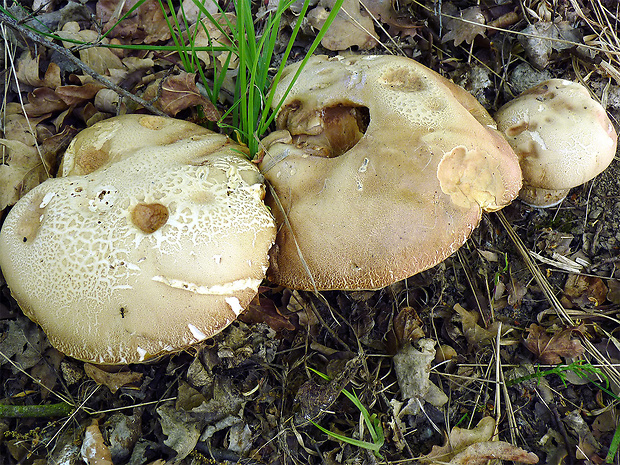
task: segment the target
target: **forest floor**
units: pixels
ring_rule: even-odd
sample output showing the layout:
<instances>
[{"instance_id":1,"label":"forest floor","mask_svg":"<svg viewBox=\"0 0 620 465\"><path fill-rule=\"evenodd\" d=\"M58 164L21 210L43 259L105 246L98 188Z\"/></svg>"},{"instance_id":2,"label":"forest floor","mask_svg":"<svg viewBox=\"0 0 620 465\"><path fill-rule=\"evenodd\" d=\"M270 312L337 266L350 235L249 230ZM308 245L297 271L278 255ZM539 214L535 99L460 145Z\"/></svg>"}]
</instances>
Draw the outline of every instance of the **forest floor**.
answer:
<instances>
[{"instance_id":1,"label":"forest floor","mask_svg":"<svg viewBox=\"0 0 620 465\"><path fill-rule=\"evenodd\" d=\"M269 314L252 311L206 342L153 362L106 369L64 356L50 345L40 328L23 315L0 276L0 464L82 464L89 445L102 456L90 464L236 463L258 464L486 463L491 457L532 463L561 464L618 463L620 376L620 271L616 270L620 241L620 164L617 159L598 178L574 189L560 205L547 209L532 208L517 200L498 213L484 214L480 225L457 253L435 267L378 291L297 292L264 282L258 306ZM620 11L616 0L405 0L368 0L358 12L363 18L374 12L376 41L360 30L352 45L339 42L346 33L337 34L323 54L390 53L411 57L470 91L491 112L534 84L553 77L582 82L605 107L617 130L620 119L620 40L616 34ZM82 68L13 28L1 20L3 42L3 115L14 123L1 135L22 145L5 144L25 164L0 177L0 209L14 204L12 181L30 189L48 176L43 165L32 162L35 140L25 121L31 121L52 175L70 139L88 124L113 115L118 101L100 83L87 79ZM180 118L201 122L195 107L207 101L180 66L180 57L147 50L113 50L83 47L76 56L132 93L142 94L155 79L173 76L182 101L168 101L158 109ZM121 0L79 2L20 1L8 9L25 26L37 22L87 41L97 39ZM157 1L147 1L120 26L116 44L168 44L171 40ZM293 61L302 57L317 31L305 23L293 49ZM296 17L287 11L282 27L282 47ZM256 11L257 31L273 1L264 1ZM134 112L138 104L124 100L121 111ZM33 407L16 415L6 405ZM329 9L334 1L321 0L316 8ZM346 9L357 10L359 1L347 0ZM345 437L340 440L315 426ZM57 411L41 411L46 404Z\"/></svg>"}]
</instances>

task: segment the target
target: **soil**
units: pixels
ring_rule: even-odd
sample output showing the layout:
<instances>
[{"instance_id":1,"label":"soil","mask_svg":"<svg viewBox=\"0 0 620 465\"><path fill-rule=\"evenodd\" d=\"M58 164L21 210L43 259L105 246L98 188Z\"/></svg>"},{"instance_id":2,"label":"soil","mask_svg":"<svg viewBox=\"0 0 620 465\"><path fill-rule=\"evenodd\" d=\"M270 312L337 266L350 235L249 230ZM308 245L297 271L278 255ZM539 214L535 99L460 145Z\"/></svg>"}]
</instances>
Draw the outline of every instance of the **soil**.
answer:
<instances>
[{"instance_id":1,"label":"soil","mask_svg":"<svg viewBox=\"0 0 620 465\"><path fill-rule=\"evenodd\" d=\"M573 190L558 207L537 210L517 200L500 212L487 214L462 249L438 266L380 290L312 292L288 290L265 282L259 298L248 312L221 333L190 349L146 364L111 368L97 367L64 356L52 347L39 327L25 317L0 279L0 464L80 464L89 439L111 455L91 464L185 463L302 464L414 463L444 443L454 427L472 429L486 416L497 420L492 439L479 436L472 442L502 441L537 455L540 463L604 463L617 427L620 380L615 367L620 359L620 344L616 338L620 300L620 272L616 268L620 236L620 162L616 159L602 175ZM557 21L566 21L570 30L604 39L602 30L587 25L574 6L579 3L586 18L603 9L617 18L617 2L600 0L556 1L480 1L489 22L514 11L518 17L467 42L441 41L446 33L434 13L442 2L402 2L401 11L417 28L394 38L403 52L471 91L491 112L529 86L550 77L584 81L593 94L604 101L617 130L620 117L620 86L599 64L609 56L572 46L546 51L521 43L515 32L544 23L544 14ZM360 413L365 409L377 419L375 430L383 429L384 441L377 451L331 437L314 424L335 433L372 444L373 439ZM468 451L460 463L487 463L483 455ZM538 255L524 254L498 215L502 215L526 249ZM465 0L448 4L458 13L480 2ZM307 48L313 37L307 34L296 44L298 57ZM408 369L423 386L405 388ZM56 415L36 407L60 404ZM3 409L6 405L32 407L14 413ZM384 32L378 32L383 44L394 49ZM355 393L362 408L341 392ZM447 462L451 459L427 458L426 463ZM543 273L534 278L530 261ZM535 68L542 56L547 60L542 70ZM414 358L396 355L413 349ZM380 47L359 53L385 53ZM11 90L8 101L17 102L17 93Z\"/></svg>"}]
</instances>

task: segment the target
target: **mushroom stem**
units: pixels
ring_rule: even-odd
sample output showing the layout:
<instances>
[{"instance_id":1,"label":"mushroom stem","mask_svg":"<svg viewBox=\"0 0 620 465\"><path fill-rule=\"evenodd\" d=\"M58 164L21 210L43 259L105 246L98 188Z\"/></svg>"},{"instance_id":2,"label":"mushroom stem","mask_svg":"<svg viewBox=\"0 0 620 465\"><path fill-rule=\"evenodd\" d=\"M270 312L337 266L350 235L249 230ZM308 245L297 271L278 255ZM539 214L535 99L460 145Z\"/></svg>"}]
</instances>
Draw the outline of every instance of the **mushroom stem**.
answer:
<instances>
[{"instance_id":1,"label":"mushroom stem","mask_svg":"<svg viewBox=\"0 0 620 465\"><path fill-rule=\"evenodd\" d=\"M533 207L544 208L548 208L556 206L564 200L570 191L570 189L547 189L525 185L524 185L519 193L519 197L522 202Z\"/></svg>"}]
</instances>

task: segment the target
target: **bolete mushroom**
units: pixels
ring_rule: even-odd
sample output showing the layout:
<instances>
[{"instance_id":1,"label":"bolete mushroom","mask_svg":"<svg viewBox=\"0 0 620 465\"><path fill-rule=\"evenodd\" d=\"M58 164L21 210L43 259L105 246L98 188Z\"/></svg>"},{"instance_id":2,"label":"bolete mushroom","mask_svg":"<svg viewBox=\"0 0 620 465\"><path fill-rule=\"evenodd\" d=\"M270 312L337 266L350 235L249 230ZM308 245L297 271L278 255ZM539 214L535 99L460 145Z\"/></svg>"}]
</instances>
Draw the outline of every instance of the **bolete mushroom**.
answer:
<instances>
[{"instance_id":1,"label":"bolete mushroom","mask_svg":"<svg viewBox=\"0 0 620 465\"><path fill-rule=\"evenodd\" d=\"M500 209L515 198L521 186L521 174L516 156L482 106L464 90L425 67L407 58L380 56L337 57L333 59L321 56L311 58L285 99L276 121L279 131L265 139L266 153L259 167L277 195L266 198L279 227L276 243L271 254L268 278L278 284L299 289L374 289L383 287L431 267L443 260L461 246L479 222L482 212ZM276 89L275 102L283 97L299 66L295 64L286 68Z\"/></svg>"},{"instance_id":2,"label":"bolete mushroom","mask_svg":"<svg viewBox=\"0 0 620 465\"><path fill-rule=\"evenodd\" d=\"M140 362L165 352L181 349L217 333L234 320L256 294L268 266L268 251L275 237L275 222L264 204L263 176L242 154L242 148L221 135L184 121L143 115L128 115L105 120L81 132L68 148L60 177L48 180L24 196L8 214L0 234L0 265L11 292L27 316L42 326L55 348L75 358L105 364Z\"/></svg>"},{"instance_id":3,"label":"bolete mushroom","mask_svg":"<svg viewBox=\"0 0 620 465\"><path fill-rule=\"evenodd\" d=\"M520 96L501 107L494 117L500 130L518 155L523 175L523 186L519 196L525 203L539 207L548 207L556 205L566 197L570 189L589 181L603 171L612 161L616 151L617 137L615 130L603 107L591 97L587 89L579 83L558 79L550 79L524 92Z\"/></svg>"}]
</instances>

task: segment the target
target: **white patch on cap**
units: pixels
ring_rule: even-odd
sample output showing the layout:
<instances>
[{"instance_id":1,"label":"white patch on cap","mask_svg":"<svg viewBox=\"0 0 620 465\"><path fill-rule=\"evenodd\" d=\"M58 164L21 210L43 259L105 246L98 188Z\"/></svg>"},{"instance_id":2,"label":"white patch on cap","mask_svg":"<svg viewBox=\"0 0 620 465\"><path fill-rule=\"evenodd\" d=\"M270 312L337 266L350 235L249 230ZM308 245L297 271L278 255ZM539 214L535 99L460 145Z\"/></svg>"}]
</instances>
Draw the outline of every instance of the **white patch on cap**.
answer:
<instances>
[{"instance_id":1,"label":"white patch on cap","mask_svg":"<svg viewBox=\"0 0 620 465\"><path fill-rule=\"evenodd\" d=\"M190 331L194 337L197 341L201 341L207 338L207 336L195 326L191 324L187 324Z\"/></svg>"},{"instance_id":2,"label":"white patch on cap","mask_svg":"<svg viewBox=\"0 0 620 465\"><path fill-rule=\"evenodd\" d=\"M142 347L137 347L137 351L139 355L139 361L144 361L145 357L146 357L147 351L141 348Z\"/></svg>"},{"instance_id":3,"label":"white patch on cap","mask_svg":"<svg viewBox=\"0 0 620 465\"><path fill-rule=\"evenodd\" d=\"M258 291L258 288L262 280L249 278L210 286L201 285L187 281L180 280L159 275L152 278L153 281L162 283L173 288L184 290L198 294L205 295L225 295L248 289Z\"/></svg>"},{"instance_id":4,"label":"white patch on cap","mask_svg":"<svg viewBox=\"0 0 620 465\"><path fill-rule=\"evenodd\" d=\"M49 192L47 193L46 193L41 202L39 206L40 210L41 209L45 208L56 194L55 192Z\"/></svg>"},{"instance_id":5,"label":"white patch on cap","mask_svg":"<svg viewBox=\"0 0 620 465\"><path fill-rule=\"evenodd\" d=\"M538 131L528 131L533 141L537 143L543 150L547 150L547 147L544 140Z\"/></svg>"},{"instance_id":6,"label":"white patch on cap","mask_svg":"<svg viewBox=\"0 0 620 465\"><path fill-rule=\"evenodd\" d=\"M237 317L243 310L242 306L241 306L238 298L234 297L228 297L224 299L226 302L230 307Z\"/></svg>"}]
</instances>

